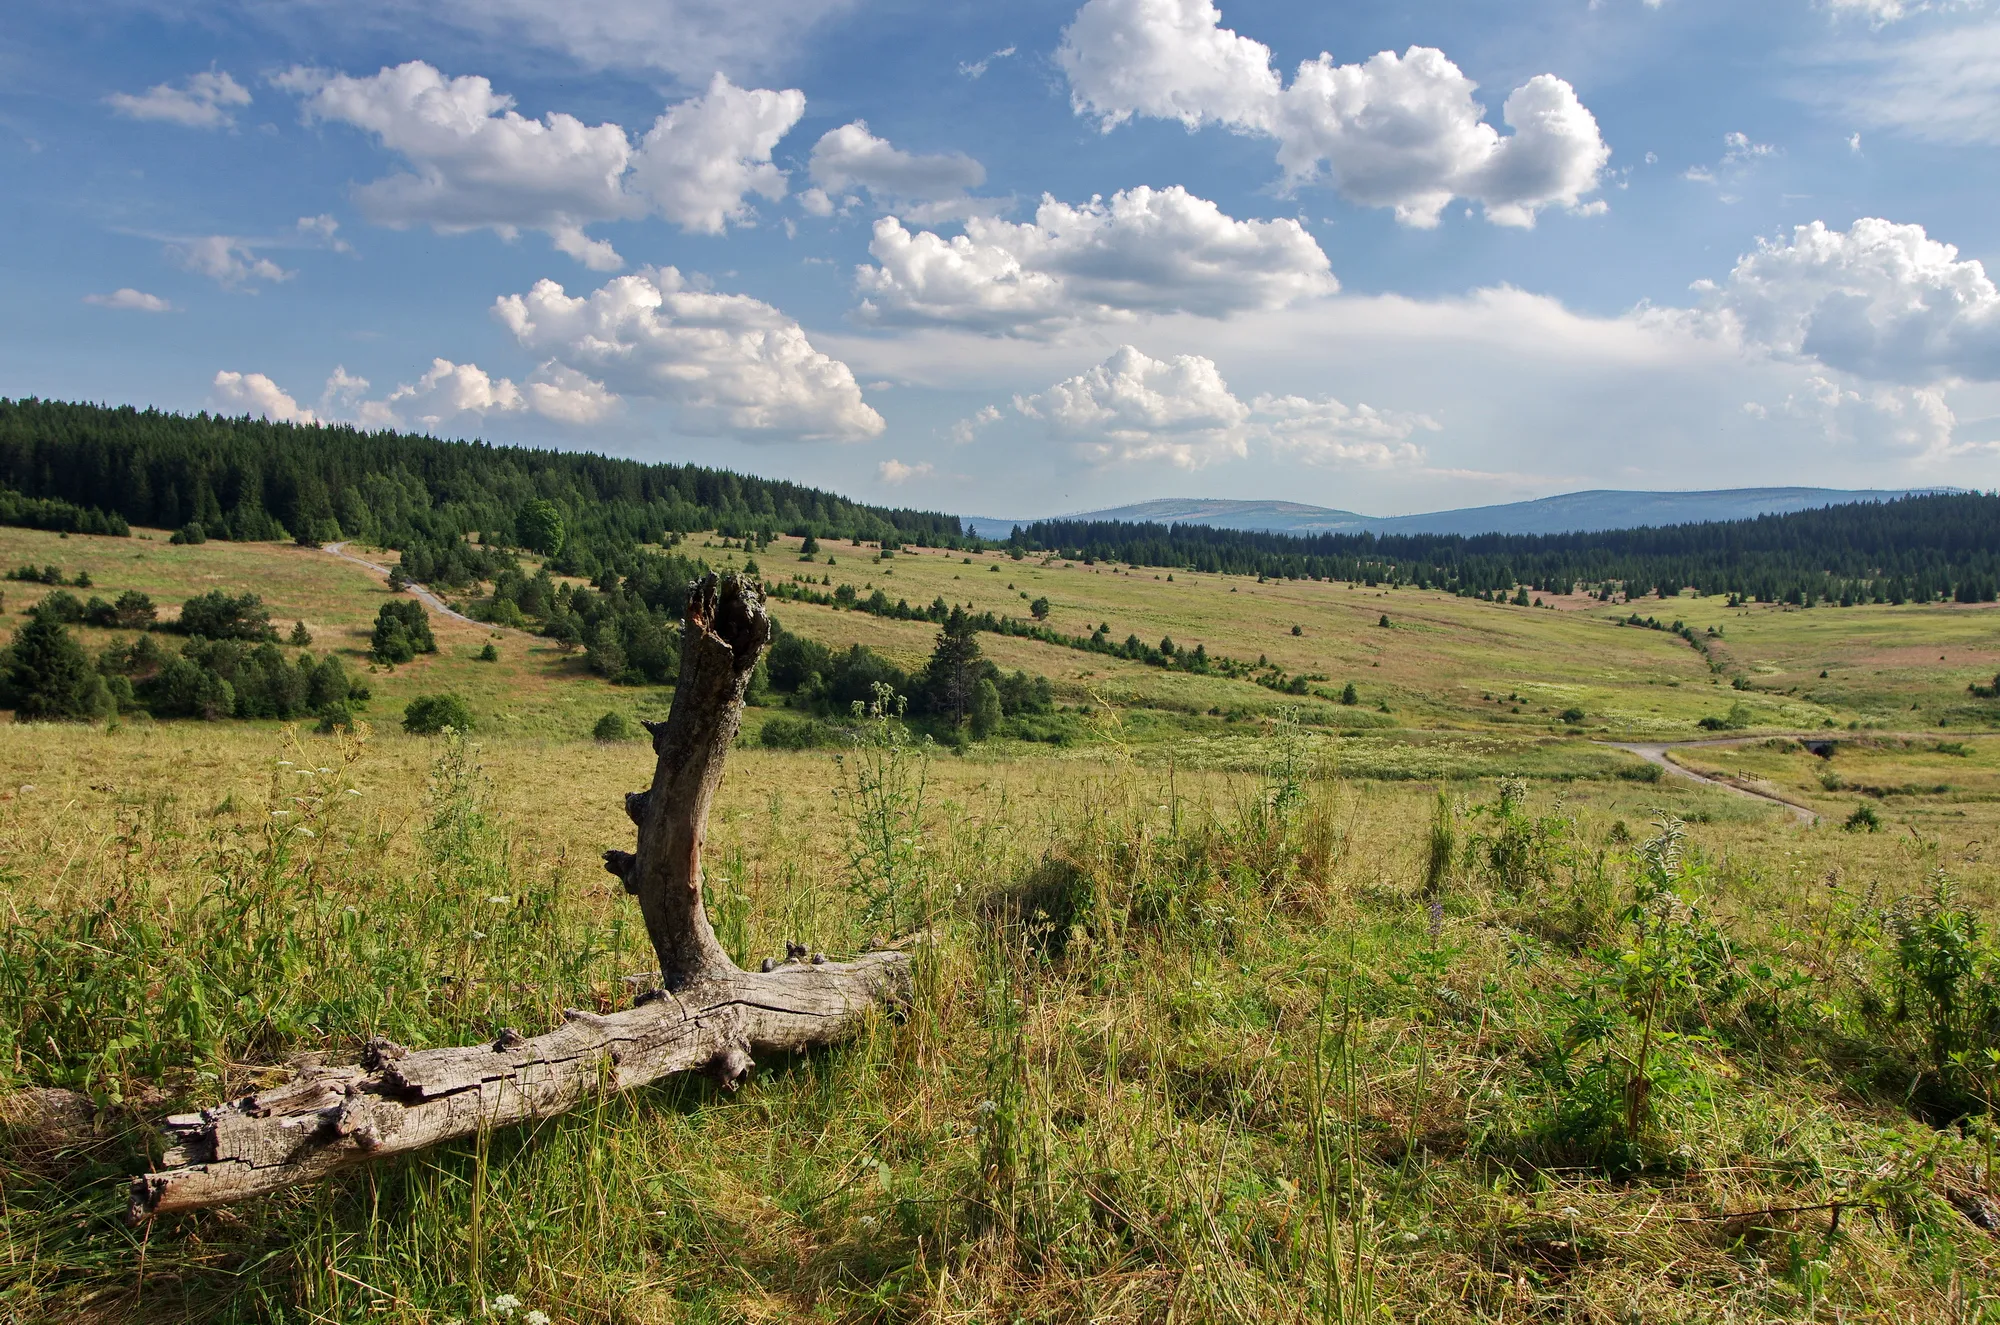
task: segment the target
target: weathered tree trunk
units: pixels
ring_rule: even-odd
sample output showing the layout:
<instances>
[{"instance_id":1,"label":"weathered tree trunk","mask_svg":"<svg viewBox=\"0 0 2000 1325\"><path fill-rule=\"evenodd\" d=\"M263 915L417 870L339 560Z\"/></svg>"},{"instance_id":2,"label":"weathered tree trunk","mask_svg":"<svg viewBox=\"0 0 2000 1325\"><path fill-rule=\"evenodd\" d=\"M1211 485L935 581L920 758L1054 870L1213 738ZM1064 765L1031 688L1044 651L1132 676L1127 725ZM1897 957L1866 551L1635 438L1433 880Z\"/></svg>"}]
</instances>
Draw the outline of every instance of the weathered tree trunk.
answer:
<instances>
[{"instance_id":1,"label":"weathered tree trunk","mask_svg":"<svg viewBox=\"0 0 2000 1325\"><path fill-rule=\"evenodd\" d=\"M636 852L606 851L606 865L637 898L660 964L662 984L630 1010L603 1016L571 1010L563 1027L530 1039L508 1032L491 1044L420 1051L372 1041L358 1066L305 1068L287 1085L164 1122L171 1144L161 1170L132 1179L129 1208L134 1219L237 1200L492 1127L559 1113L596 1094L639 1086L670 1074L700 1069L732 1089L748 1076L757 1049L794 1050L825 1044L856 1031L877 1008L904 1001L910 984L907 954L877 951L850 963L832 963L789 944L786 960L755 974L738 970L718 944L702 906L700 856L708 809L738 727L745 688L771 631L760 598L748 582L710 576L692 587L685 616L681 672L669 718L650 727L657 764L650 790L627 796L627 809L639 829Z\"/></svg>"}]
</instances>

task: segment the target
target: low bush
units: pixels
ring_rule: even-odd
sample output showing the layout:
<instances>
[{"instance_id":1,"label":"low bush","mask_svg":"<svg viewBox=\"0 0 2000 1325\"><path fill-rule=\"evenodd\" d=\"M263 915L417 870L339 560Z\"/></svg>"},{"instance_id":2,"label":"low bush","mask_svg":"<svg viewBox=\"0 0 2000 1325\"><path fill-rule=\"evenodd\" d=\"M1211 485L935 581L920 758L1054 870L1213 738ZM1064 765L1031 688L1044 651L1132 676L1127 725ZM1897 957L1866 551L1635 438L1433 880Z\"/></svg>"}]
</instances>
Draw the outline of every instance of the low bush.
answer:
<instances>
[{"instance_id":1,"label":"low bush","mask_svg":"<svg viewBox=\"0 0 2000 1325\"><path fill-rule=\"evenodd\" d=\"M407 705L402 723L404 730L415 735L435 735L450 731L467 732L474 728L474 720L464 700L453 694L421 695Z\"/></svg>"}]
</instances>

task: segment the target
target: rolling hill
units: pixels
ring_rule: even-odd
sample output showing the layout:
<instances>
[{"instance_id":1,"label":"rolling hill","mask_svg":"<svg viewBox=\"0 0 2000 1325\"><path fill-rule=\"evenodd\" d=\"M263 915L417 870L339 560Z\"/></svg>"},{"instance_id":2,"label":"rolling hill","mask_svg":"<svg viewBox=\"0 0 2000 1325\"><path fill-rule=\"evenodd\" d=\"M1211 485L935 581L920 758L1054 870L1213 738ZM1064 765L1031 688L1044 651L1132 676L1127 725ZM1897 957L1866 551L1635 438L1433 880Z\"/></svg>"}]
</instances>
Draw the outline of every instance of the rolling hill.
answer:
<instances>
[{"instance_id":1,"label":"rolling hill","mask_svg":"<svg viewBox=\"0 0 2000 1325\"><path fill-rule=\"evenodd\" d=\"M1382 518L1295 502L1168 498L1094 511L1065 518L1083 521L1116 521L1202 524L1225 529L1294 534L1343 533L1416 534L1552 534L1734 520L1856 502L1883 501L1918 492L1949 491L1937 488L1902 490L1838 490L1804 486L1668 492L1588 490L1529 501ZM988 537L1003 536L1018 522L986 517L962 517L969 527Z\"/></svg>"}]
</instances>

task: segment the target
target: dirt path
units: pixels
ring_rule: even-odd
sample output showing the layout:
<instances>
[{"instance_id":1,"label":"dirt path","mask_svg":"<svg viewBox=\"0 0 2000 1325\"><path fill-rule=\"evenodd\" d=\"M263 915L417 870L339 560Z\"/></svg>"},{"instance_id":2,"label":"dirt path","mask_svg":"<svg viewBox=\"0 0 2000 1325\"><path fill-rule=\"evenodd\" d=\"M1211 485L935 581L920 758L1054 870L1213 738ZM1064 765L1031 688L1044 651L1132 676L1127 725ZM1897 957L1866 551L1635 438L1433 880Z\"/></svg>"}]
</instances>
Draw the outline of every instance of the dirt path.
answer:
<instances>
[{"instance_id":1,"label":"dirt path","mask_svg":"<svg viewBox=\"0 0 2000 1325\"><path fill-rule=\"evenodd\" d=\"M1816 811L1773 793L1712 777L1692 771L1671 758L1671 751L1678 748L1725 746L1740 744L1747 740L1765 740L1767 735L1753 738L1735 738L1666 742L1600 742L1635 754L1672 775L1781 806L1801 822L1810 825L1818 823L1821 817Z\"/></svg>"},{"instance_id":2,"label":"dirt path","mask_svg":"<svg viewBox=\"0 0 2000 1325\"><path fill-rule=\"evenodd\" d=\"M477 621L451 608L436 594L424 586L413 582L408 582L408 591L432 611L453 620L483 629L508 632L530 639L537 638L529 632L485 622ZM388 573L383 567L346 551L346 542L322 544L322 550L344 560L362 567L379 577L386 579Z\"/></svg>"}]
</instances>

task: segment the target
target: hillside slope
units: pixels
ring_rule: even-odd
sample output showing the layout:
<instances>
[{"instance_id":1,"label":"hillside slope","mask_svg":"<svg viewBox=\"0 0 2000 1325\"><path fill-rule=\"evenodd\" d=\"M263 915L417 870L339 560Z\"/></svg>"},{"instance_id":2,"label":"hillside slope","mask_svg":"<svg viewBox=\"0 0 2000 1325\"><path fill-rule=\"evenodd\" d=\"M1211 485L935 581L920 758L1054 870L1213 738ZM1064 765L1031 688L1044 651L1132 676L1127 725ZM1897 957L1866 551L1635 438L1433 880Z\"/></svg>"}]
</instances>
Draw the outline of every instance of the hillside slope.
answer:
<instances>
[{"instance_id":1,"label":"hillside slope","mask_svg":"<svg viewBox=\"0 0 2000 1325\"><path fill-rule=\"evenodd\" d=\"M1528 501L1391 517L1370 516L1347 510L1286 501L1167 498L1093 511L1067 518L1076 520L1199 524L1235 530L1297 534L1337 533L1552 534L1744 519L1857 502L1884 501L1911 494L1952 489L1843 490L1804 486L1667 492L1588 490ZM961 517L985 537L1004 537L1015 522L988 517Z\"/></svg>"}]
</instances>

